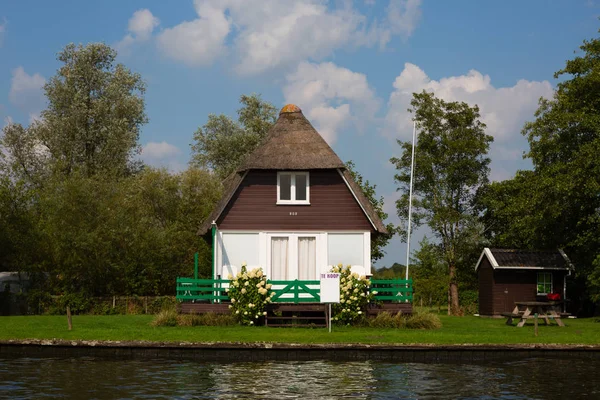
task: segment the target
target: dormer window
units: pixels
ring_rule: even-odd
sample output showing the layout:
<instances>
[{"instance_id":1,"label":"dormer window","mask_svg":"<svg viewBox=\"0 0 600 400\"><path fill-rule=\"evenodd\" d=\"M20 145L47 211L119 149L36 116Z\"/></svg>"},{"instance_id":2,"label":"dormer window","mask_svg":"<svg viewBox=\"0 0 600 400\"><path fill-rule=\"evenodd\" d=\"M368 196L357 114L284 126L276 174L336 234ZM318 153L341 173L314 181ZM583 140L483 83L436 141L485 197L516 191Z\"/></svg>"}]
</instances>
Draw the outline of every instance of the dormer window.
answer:
<instances>
[{"instance_id":1,"label":"dormer window","mask_svg":"<svg viewBox=\"0 0 600 400\"><path fill-rule=\"evenodd\" d=\"M310 204L309 199L309 172L285 172L278 172L277 177L277 204Z\"/></svg>"}]
</instances>

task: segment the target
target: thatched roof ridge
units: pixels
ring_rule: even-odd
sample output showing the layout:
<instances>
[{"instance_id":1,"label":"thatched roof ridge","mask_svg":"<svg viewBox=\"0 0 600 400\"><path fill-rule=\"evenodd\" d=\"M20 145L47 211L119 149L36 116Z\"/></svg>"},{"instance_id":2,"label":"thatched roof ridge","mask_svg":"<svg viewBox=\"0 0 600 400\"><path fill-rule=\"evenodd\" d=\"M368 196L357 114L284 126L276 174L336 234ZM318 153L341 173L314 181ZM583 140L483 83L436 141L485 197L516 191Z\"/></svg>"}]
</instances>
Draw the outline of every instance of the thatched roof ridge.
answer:
<instances>
[{"instance_id":1,"label":"thatched roof ridge","mask_svg":"<svg viewBox=\"0 0 600 400\"><path fill-rule=\"evenodd\" d=\"M278 119L258 148L248 156L238 169L239 172L254 169L297 170L344 168L344 164L327 143L304 116L300 109L293 105L287 105L281 111Z\"/></svg>"}]
</instances>

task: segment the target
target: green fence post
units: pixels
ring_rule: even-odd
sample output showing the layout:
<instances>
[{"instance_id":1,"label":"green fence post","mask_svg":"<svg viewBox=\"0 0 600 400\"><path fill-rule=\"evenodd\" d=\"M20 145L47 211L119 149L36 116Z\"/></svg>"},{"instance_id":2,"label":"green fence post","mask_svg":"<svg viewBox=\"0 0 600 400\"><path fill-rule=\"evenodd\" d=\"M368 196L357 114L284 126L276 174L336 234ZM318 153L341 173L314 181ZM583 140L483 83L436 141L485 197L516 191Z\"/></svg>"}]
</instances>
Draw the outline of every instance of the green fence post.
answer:
<instances>
[{"instance_id":1,"label":"green fence post","mask_svg":"<svg viewBox=\"0 0 600 400\"><path fill-rule=\"evenodd\" d=\"M198 280L198 270L199 254L197 251L194 256L194 279Z\"/></svg>"}]
</instances>

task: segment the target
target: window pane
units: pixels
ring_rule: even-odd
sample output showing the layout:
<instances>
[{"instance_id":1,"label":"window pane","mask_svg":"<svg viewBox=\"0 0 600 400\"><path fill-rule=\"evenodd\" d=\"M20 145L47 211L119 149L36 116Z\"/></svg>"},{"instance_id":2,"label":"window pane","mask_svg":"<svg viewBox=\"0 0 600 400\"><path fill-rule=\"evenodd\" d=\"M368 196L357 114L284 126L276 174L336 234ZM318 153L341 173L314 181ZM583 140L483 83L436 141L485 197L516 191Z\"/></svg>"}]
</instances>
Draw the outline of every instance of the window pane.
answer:
<instances>
[{"instance_id":1,"label":"window pane","mask_svg":"<svg viewBox=\"0 0 600 400\"><path fill-rule=\"evenodd\" d=\"M538 273L537 276L537 289L538 293L543 294L551 293L552 291L552 274L550 273Z\"/></svg>"},{"instance_id":2,"label":"window pane","mask_svg":"<svg viewBox=\"0 0 600 400\"><path fill-rule=\"evenodd\" d=\"M298 237L298 275L300 280L312 280L316 279L316 237Z\"/></svg>"},{"instance_id":3,"label":"window pane","mask_svg":"<svg viewBox=\"0 0 600 400\"><path fill-rule=\"evenodd\" d=\"M307 200L306 192L307 180L307 176L304 174L296 174L295 177L296 200L303 200L301 201Z\"/></svg>"},{"instance_id":4,"label":"window pane","mask_svg":"<svg viewBox=\"0 0 600 400\"><path fill-rule=\"evenodd\" d=\"M349 265L354 266L364 266L364 259L363 254L364 246L363 241L364 237L362 233L351 234L328 234L328 265L337 265L341 263L345 266Z\"/></svg>"},{"instance_id":5,"label":"window pane","mask_svg":"<svg viewBox=\"0 0 600 400\"><path fill-rule=\"evenodd\" d=\"M271 274L270 279L275 280L287 280L289 271L288 244L288 237L273 237L271 240Z\"/></svg>"},{"instance_id":6,"label":"window pane","mask_svg":"<svg viewBox=\"0 0 600 400\"><path fill-rule=\"evenodd\" d=\"M279 200L291 200L291 175L289 174L280 174L279 179L280 177L280 183L279 181L280 186L279 188L280 192L280 196Z\"/></svg>"}]
</instances>

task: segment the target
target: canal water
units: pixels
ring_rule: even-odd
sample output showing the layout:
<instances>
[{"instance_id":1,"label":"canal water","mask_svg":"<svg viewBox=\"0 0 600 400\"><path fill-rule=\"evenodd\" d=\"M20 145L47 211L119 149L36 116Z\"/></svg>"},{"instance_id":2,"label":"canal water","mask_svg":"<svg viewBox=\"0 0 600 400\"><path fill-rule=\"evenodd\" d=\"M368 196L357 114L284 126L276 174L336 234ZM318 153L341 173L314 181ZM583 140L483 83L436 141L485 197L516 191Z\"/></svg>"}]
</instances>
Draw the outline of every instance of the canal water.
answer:
<instances>
[{"instance_id":1,"label":"canal water","mask_svg":"<svg viewBox=\"0 0 600 400\"><path fill-rule=\"evenodd\" d=\"M479 399L600 399L600 360L523 359L506 362L484 362L473 364L386 363L373 361L351 362L318 361L304 362L212 363L166 360L114 360L87 358L0 358L0 398L23 399L56 398L91 399L314 399L341 398L376 399L454 399L458 398Z\"/></svg>"}]
</instances>

